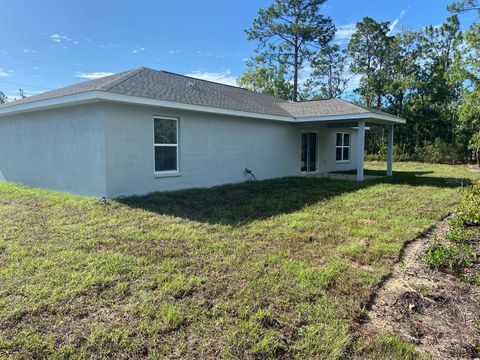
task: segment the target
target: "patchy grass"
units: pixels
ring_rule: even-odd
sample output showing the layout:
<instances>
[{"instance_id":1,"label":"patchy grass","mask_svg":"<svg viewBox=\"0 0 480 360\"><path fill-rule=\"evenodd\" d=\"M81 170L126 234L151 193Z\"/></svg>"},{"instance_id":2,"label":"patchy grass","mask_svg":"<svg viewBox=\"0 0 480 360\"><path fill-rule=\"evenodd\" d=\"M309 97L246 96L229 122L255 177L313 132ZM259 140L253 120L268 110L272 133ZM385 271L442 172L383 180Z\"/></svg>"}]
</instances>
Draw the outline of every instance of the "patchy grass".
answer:
<instances>
[{"instance_id":1,"label":"patchy grass","mask_svg":"<svg viewBox=\"0 0 480 360\"><path fill-rule=\"evenodd\" d=\"M347 352L354 357L366 353L379 358L390 351L401 357L416 357L410 347L388 336L366 342L361 339L353 344L355 320L361 316L372 292L397 259L404 243L426 230L457 205L460 197L458 188L474 176L466 167L400 163L394 178L367 181L363 183L312 178L288 178L203 189L154 194L106 202L7 183L0 184L0 357L37 358L41 357L192 358L235 358L284 357L337 359ZM368 173L378 173L384 164L370 163Z\"/></svg>"}]
</instances>

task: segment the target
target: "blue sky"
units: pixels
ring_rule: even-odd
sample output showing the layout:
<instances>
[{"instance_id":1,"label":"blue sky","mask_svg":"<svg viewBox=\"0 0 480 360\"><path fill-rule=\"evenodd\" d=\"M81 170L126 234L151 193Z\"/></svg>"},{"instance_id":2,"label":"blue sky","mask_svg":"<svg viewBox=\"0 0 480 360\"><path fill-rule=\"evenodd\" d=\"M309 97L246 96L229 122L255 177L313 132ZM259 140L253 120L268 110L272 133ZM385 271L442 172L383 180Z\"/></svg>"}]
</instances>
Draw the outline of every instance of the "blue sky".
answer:
<instances>
[{"instance_id":1,"label":"blue sky","mask_svg":"<svg viewBox=\"0 0 480 360\"><path fill-rule=\"evenodd\" d=\"M18 96L18 89L22 88L30 95L99 76L141 66L145 66L232 84L245 68L244 60L252 55L255 44L246 40L244 29L250 26L259 8L268 6L272 1L258 0L227 1L223 0L186 0L180 1L140 0L134 1L114 0L92 0L74 1L46 0L0 1L0 33L2 37L0 44L0 89L10 97ZM389 21L395 24L393 32L403 27L413 29L431 24L440 25L448 15L446 8L449 0L327 0L323 10L324 14L332 17L338 28L337 41L346 42L354 29L354 24L364 16L370 16L380 21ZM474 14L462 16L466 26L473 19Z\"/></svg>"}]
</instances>

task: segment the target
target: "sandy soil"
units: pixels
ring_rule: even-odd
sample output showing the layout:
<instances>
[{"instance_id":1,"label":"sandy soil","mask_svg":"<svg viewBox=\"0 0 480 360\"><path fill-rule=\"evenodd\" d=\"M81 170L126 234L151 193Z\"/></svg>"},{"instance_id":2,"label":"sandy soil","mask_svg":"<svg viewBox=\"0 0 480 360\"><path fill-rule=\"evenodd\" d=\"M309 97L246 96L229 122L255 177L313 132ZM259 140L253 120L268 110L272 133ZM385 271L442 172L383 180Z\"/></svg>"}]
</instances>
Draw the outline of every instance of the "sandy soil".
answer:
<instances>
[{"instance_id":1,"label":"sandy soil","mask_svg":"<svg viewBox=\"0 0 480 360\"><path fill-rule=\"evenodd\" d=\"M366 322L360 330L367 335L380 332L394 334L403 339L415 344L421 354L438 359L480 359L480 335L477 322L480 318L480 287L475 287L465 283L450 275L431 269L421 260L433 239L442 239L449 227L447 217L427 234L406 246L401 261L395 266L391 276L385 282L375 296Z\"/></svg>"}]
</instances>

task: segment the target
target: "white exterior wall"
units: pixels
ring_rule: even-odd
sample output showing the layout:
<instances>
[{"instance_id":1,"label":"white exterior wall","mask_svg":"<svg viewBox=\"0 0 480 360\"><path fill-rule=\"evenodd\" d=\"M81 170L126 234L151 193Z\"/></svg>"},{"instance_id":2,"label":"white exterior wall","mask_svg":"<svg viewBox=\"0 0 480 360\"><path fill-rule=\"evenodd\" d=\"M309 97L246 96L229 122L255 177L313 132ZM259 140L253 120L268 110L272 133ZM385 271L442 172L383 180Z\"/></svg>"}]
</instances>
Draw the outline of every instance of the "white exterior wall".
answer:
<instances>
[{"instance_id":1,"label":"white exterior wall","mask_svg":"<svg viewBox=\"0 0 480 360\"><path fill-rule=\"evenodd\" d=\"M105 108L106 114L107 180L107 193L109 197L195 187L208 187L216 185L245 181L250 177L243 172L246 167L254 171L257 179L264 179L278 177L298 175L300 139L293 124L275 121L237 118L209 114L136 106L113 104L107 104ZM178 118L179 132L178 136L180 176L158 177L154 174L153 122L154 115Z\"/></svg>"},{"instance_id":2,"label":"white exterior wall","mask_svg":"<svg viewBox=\"0 0 480 360\"><path fill-rule=\"evenodd\" d=\"M276 121L249 119L234 117L147 107L116 104L105 104L107 169L107 193L109 197L197 187L208 187L222 184L242 182L250 177L244 173L244 168L252 169L258 180L271 178L302 175L300 169L301 135L302 130L315 130L319 132L318 163L319 173L337 170L347 170L355 168L355 150L356 130L332 129L318 125L306 126ZM154 175L153 116L173 117L178 118L179 176L158 177ZM350 163L337 164L335 160L336 131L348 131L352 133Z\"/></svg>"},{"instance_id":3,"label":"white exterior wall","mask_svg":"<svg viewBox=\"0 0 480 360\"><path fill-rule=\"evenodd\" d=\"M314 124L310 125L267 120L260 120L114 103L96 103L28 113L0 118L0 180L19 182L27 185L86 195L114 197L118 196L197 187L205 187L245 181L250 177L243 172L246 167L253 170L258 179L305 175L300 172L301 131L318 131L318 173L355 168L356 129L330 129L325 125ZM179 121L179 176L159 177L154 174L153 116L177 117ZM350 163L337 164L335 160L336 131L346 131L351 132Z\"/></svg>"},{"instance_id":4,"label":"white exterior wall","mask_svg":"<svg viewBox=\"0 0 480 360\"><path fill-rule=\"evenodd\" d=\"M21 183L34 187L41 187L85 195L104 196L106 192L104 135L103 126L99 104L88 105L33 112L6 117L0 117L0 181L9 181Z\"/></svg>"}]
</instances>

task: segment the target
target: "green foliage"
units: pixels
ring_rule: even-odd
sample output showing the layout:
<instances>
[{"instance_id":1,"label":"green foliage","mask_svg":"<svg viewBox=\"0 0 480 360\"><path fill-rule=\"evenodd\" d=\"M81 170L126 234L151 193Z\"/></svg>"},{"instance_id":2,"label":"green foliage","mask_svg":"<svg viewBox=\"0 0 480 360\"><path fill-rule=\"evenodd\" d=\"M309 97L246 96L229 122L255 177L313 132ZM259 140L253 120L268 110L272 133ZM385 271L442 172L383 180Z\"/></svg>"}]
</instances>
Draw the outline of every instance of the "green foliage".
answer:
<instances>
[{"instance_id":1,"label":"green foliage","mask_svg":"<svg viewBox=\"0 0 480 360\"><path fill-rule=\"evenodd\" d=\"M465 190L465 194L464 199L460 205L458 209L458 214L459 218L463 223L472 224L480 224L480 182L476 182L475 184Z\"/></svg>"},{"instance_id":2,"label":"green foliage","mask_svg":"<svg viewBox=\"0 0 480 360\"><path fill-rule=\"evenodd\" d=\"M384 22L380 23L369 17L366 17L356 24L356 31L352 36L349 42L347 49L351 62L350 70L353 74L362 75L358 91L367 106L380 108L382 104L382 97L385 93L387 78L386 70L393 59L392 45L393 41L393 37L389 36L389 22Z\"/></svg>"},{"instance_id":3,"label":"green foliage","mask_svg":"<svg viewBox=\"0 0 480 360\"><path fill-rule=\"evenodd\" d=\"M311 65L313 70L310 78L306 81L304 93L303 97L316 99L321 98L325 98L329 99L339 97L342 95L346 88L348 81L346 74L346 65L347 57L343 50L341 52L339 45L336 44L331 46L327 46L320 50L316 56L312 60Z\"/></svg>"},{"instance_id":4,"label":"green foliage","mask_svg":"<svg viewBox=\"0 0 480 360\"><path fill-rule=\"evenodd\" d=\"M448 246L433 245L426 253L425 258L426 263L431 267L438 270L442 270L457 275L462 275L465 268L470 268L477 259L477 256L471 244L451 244Z\"/></svg>"},{"instance_id":5,"label":"green foliage","mask_svg":"<svg viewBox=\"0 0 480 360\"><path fill-rule=\"evenodd\" d=\"M259 55L247 62L248 69L237 80L238 85L249 90L256 91L282 99L289 100L292 98L293 86L287 77L287 69L283 66L276 65L268 61L265 56Z\"/></svg>"},{"instance_id":6,"label":"green foliage","mask_svg":"<svg viewBox=\"0 0 480 360\"><path fill-rule=\"evenodd\" d=\"M458 157L456 153L456 149L454 145L446 142L440 138L436 138L433 142L428 142L422 147L415 149L414 158L418 161L430 163L448 163L453 164L458 162Z\"/></svg>"},{"instance_id":7,"label":"green foliage","mask_svg":"<svg viewBox=\"0 0 480 360\"><path fill-rule=\"evenodd\" d=\"M447 233L445 236L446 239L453 242L463 243L467 243L474 239L477 235L477 232L474 230L466 229L462 227L457 226L453 226Z\"/></svg>"},{"instance_id":8,"label":"green foliage","mask_svg":"<svg viewBox=\"0 0 480 360\"><path fill-rule=\"evenodd\" d=\"M451 228L445 236L445 240L449 242L446 244L434 244L427 252L425 256L426 263L433 268L453 274L461 278L462 280L476 284L480 282L480 276L470 275L465 269L473 267L478 261L478 255L473 244L473 240L477 239L479 234L478 230L465 228L464 225L480 224L480 181L463 190L464 198L458 207L456 217L450 222Z\"/></svg>"},{"instance_id":9,"label":"green foliage","mask_svg":"<svg viewBox=\"0 0 480 360\"><path fill-rule=\"evenodd\" d=\"M318 48L324 47L334 38L335 28L331 19L322 15L319 10L326 0L276 0L266 9L260 9L257 16L254 20L251 28L246 30L248 40L254 40L258 42L257 55L249 64L248 75L241 80L242 84L252 79L256 82L249 86L260 86L255 89L270 88L271 82L261 82L272 78L276 80L272 83L278 83L281 76L287 81L292 78L293 86L289 99L297 101L299 94L299 81L300 71L305 63L311 61ZM266 75L256 68L265 67L267 63ZM264 61L258 61L259 55ZM259 74L268 76L258 76Z\"/></svg>"},{"instance_id":10,"label":"green foliage","mask_svg":"<svg viewBox=\"0 0 480 360\"><path fill-rule=\"evenodd\" d=\"M8 99L6 95L1 91L0 92L0 104L6 103Z\"/></svg>"},{"instance_id":11,"label":"green foliage","mask_svg":"<svg viewBox=\"0 0 480 360\"><path fill-rule=\"evenodd\" d=\"M461 12L478 11L480 14L480 5L477 0L460 0L454 2L450 5L448 6L448 10L452 12L461 13Z\"/></svg>"}]
</instances>

